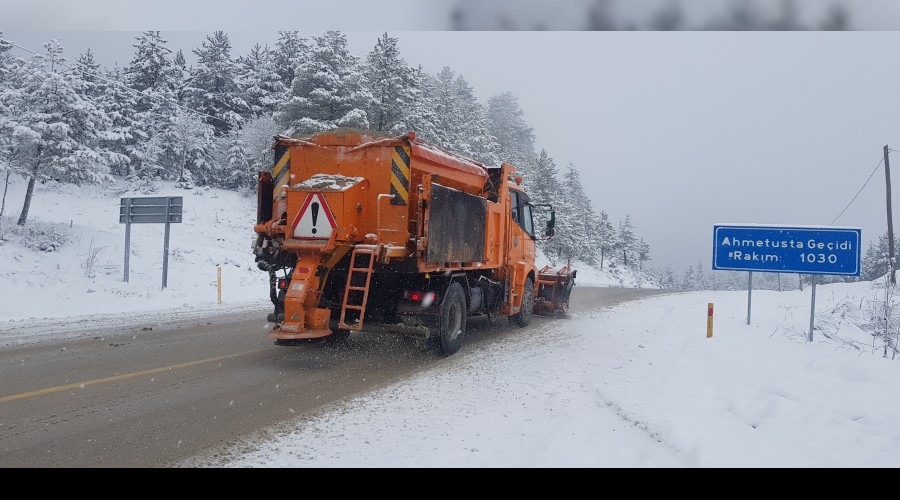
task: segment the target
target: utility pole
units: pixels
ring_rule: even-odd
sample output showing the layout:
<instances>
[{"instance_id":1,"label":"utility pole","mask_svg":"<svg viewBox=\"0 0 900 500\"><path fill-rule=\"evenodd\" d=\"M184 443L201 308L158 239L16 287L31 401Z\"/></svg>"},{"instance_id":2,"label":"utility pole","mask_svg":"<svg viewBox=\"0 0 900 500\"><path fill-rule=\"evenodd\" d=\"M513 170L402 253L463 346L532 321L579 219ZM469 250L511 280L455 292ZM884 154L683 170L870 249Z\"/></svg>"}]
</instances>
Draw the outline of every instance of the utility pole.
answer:
<instances>
[{"instance_id":1,"label":"utility pole","mask_svg":"<svg viewBox=\"0 0 900 500\"><path fill-rule=\"evenodd\" d=\"M895 243L893 229L892 214L891 183L889 159L889 146L885 145L883 150L884 154L884 158L886 182L887 222L888 229L889 251L890 280L891 284L896 284L895 267Z\"/></svg>"}]
</instances>

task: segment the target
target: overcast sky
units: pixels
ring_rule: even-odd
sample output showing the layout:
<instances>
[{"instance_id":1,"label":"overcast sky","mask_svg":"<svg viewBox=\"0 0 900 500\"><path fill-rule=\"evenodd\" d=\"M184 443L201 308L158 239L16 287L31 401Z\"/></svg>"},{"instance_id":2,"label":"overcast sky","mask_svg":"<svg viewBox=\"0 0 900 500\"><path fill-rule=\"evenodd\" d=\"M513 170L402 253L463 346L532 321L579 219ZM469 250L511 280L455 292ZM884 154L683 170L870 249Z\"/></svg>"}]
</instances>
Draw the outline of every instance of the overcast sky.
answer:
<instances>
[{"instance_id":1,"label":"overcast sky","mask_svg":"<svg viewBox=\"0 0 900 500\"><path fill-rule=\"evenodd\" d=\"M583 173L586 189L598 209L606 210L615 221L630 213L640 233L652 246L653 265L681 268L700 259L709 267L713 222L828 224L840 212L875 167L884 144L900 144L900 85L900 32L825 33L768 33L398 32L402 53L409 63L422 65L433 74L446 64L465 75L482 99L509 89L517 95L536 133L538 146L547 149L561 167L572 161ZM34 49L50 36L62 36L70 56L90 46L104 64L126 64L131 57L133 32L8 32L6 36ZM883 173L879 172L838 225L862 226L867 240L885 232ZM237 52L244 52L254 41L273 43L275 32L231 32ZM378 32L351 32L352 50L362 57L373 45ZM194 48L206 33L165 33L172 47Z\"/></svg>"}]
</instances>

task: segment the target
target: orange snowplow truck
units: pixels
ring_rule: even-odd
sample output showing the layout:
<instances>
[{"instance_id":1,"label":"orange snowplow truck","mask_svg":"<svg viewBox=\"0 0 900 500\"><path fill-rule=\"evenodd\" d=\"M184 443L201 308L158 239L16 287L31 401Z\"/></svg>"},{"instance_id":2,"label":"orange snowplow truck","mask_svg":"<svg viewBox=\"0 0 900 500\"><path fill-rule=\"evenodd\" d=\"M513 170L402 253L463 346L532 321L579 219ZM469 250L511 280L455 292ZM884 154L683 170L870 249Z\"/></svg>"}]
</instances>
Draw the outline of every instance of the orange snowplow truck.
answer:
<instances>
[{"instance_id":1,"label":"orange snowplow truck","mask_svg":"<svg viewBox=\"0 0 900 500\"><path fill-rule=\"evenodd\" d=\"M533 313L566 313L575 274L568 267L535 269L535 232L532 215L535 208L507 163L495 169L418 140L413 132L396 138L373 132L340 129L303 138L276 137L274 171L259 173L257 236L254 246L258 267L270 274L270 295L275 307L268 319L274 326L269 335L284 346L312 339L334 342L346 339L352 331L388 331L412 334L431 340L444 355L456 353L464 340L467 317L486 316L490 322L503 315L522 328L530 323ZM550 215L546 232L548 237L554 233L555 215L549 207Z\"/></svg>"}]
</instances>

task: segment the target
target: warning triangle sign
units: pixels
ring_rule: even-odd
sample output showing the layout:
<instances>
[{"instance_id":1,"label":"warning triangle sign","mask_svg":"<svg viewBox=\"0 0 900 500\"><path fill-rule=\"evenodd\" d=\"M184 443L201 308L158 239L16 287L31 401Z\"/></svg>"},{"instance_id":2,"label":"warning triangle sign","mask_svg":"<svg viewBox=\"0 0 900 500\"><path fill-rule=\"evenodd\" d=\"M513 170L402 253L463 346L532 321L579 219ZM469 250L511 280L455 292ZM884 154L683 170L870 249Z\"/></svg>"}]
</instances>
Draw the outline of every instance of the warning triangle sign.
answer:
<instances>
[{"instance_id":1,"label":"warning triangle sign","mask_svg":"<svg viewBox=\"0 0 900 500\"><path fill-rule=\"evenodd\" d=\"M324 196L321 192L311 192L307 196L292 224L293 237L298 239L317 240L329 240L333 231L337 226L333 214Z\"/></svg>"}]
</instances>

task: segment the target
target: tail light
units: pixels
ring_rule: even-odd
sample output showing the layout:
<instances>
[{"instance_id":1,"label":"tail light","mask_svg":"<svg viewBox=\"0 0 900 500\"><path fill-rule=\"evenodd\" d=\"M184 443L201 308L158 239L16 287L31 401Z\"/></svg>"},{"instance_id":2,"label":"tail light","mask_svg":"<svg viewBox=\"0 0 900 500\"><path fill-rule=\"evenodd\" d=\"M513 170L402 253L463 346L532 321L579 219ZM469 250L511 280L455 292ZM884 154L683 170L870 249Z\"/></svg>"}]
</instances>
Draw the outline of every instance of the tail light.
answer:
<instances>
[{"instance_id":1,"label":"tail light","mask_svg":"<svg viewBox=\"0 0 900 500\"><path fill-rule=\"evenodd\" d=\"M433 292L413 291L405 291L403 295L404 299L419 303L424 307L429 307L434 301L437 295Z\"/></svg>"},{"instance_id":2,"label":"tail light","mask_svg":"<svg viewBox=\"0 0 900 500\"><path fill-rule=\"evenodd\" d=\"M279 290L283 290L287 288L288 284L288 280L281 278L283 279L279 279L277 285Z\"/></svg>"}]
</instances>

